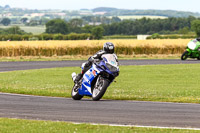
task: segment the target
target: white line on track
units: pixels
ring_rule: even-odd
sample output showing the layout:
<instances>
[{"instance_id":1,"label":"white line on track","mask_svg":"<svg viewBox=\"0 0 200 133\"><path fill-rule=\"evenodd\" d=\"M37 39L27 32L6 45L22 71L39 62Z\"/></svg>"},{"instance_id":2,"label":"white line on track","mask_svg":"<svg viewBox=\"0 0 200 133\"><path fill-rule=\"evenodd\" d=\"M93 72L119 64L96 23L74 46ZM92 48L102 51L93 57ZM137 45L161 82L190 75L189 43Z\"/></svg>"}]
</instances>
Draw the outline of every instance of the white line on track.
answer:
<instances>
[{"instance_id":1,"label":"white line on track","mask_svg":"<svg viewBox=\"0 0 200 133\"><path fill-rule=\"evenodd\" d=\"M64 98L67 99L67 98L64 97L51 97L51 96L37 96L38 95L14 94L14 93L4 93L4 92L0 92L1 95L10 95L10 96L21 96L21 97L41 97L41 98L55 98L55 99L61 99L61 98ZM69 98L68 99L69 99Z\"/></svg>"},{"instance_id":2,"label":"white line on track","mask_svg":"<svg viewBox=\"0 0 200 133\"><path fill-rule=\"evenodd\" d=\"M149 126L135 125L127 125L113 124L107 124L93 123L76 123L72 122L70 123L77 124L84 124L99 125L111 126L124 127L132 127L147 128L152 128L167 129L173 129L188 130L200 130L200 128L189 128L175 127L168 127L154 126Z\"/></svg>"},{"instance_id":3,"label":"white line on track","mask_svg":"<svg viewBox=\"0 0 200 133\"><path fill-rule=\"evenodd\" d=\"M71 99L73 98L65 97L58 97L44 96L31 95L30 93L30 95L22 94L8 93L0 92L0 95L6 95L15 96L30 97L36 97L47 98L62 99ZM141 101L127 100L116 100L117 101L131 102L144 103L148 103L146 102L151 103L156 103L171 104L169 103L174 104L179 104L184 105L182 104L188 105L188 104L192 105L193 104L199 104L197 103L181 103L167 102L152 101ZM103 100L107 100L114 101L114 100L108 99L101 99Z\"/></svg>"}]
</instances>

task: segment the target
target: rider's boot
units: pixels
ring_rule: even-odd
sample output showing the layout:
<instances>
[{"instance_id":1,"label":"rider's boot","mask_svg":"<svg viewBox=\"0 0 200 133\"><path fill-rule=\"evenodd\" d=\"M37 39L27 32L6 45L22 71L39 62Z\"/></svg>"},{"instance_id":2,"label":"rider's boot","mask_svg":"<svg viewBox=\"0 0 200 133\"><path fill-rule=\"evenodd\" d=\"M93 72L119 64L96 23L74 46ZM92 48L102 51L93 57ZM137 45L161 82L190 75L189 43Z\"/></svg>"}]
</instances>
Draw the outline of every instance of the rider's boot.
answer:
<instances>
[{"instance_id":1,"label":"rider's boot","mask_svg":"<svg viewBox=\"0 0 200 133\"><path fill-rule=\"evenodd\" d=\"M82 72L77 75L76 76L75 80L74 81L75 84L77 84L83 76L86 71L89 70L92 64L92 63L88 61L85 65L82 71L80 71Z\"/></svg>"},{"instance_id":2,"label":"rider's boot","mask_svg":"<svg viewBox=\"0 0 200 133\"><path fill-rule=\"evenodd\" d=\"M74 71L71 75L73 81L75 81L75 79L77 75Z\"/></svg>"}]
</instances>

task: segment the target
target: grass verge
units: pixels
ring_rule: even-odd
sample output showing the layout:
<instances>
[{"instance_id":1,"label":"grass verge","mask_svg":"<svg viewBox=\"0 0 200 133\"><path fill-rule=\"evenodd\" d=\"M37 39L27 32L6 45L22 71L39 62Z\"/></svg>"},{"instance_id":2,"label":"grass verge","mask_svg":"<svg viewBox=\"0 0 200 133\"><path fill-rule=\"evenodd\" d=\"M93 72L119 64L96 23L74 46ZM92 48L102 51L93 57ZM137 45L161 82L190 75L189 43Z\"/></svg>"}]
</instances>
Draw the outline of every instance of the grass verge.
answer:
<instances>
[{"instance_id":1,"label":"grass verge","mask_svg":"<svg viewBox=\"0 0 200 133\"><path fill-rule=\"evenodd\" d=\"M41 121L29 120L15 119L1 118L0 119L0 132L3 133L29 133L27 132L36 133L83 133L96 133L94 132L103 133L119 133L117 132L130 133L134 132L137 133L163 133L161 132L169 133L173 132L174 133L196 133L200 131L192 130L172 129L165 129L153 128L125 127L120 127L105 125L100 125L80 124L75 124L64 122Z\"/></svg>"},{"instance_id":2,"label":"grass verge","mask_svg":"<svg viewBox=\"0 0 200 133\"><path fill-rule=\"evenodd\" d=\"M107 99L126 100L154 101L169 102L200 103L200 91L199 87L200 81L199 82L200 76L198 72L200 67L200 64L182 64L178 65L164 65L130 66L120 66L120 75L116 78L117 83L112 83L105 94L103 98ZM71 72L80 72L80 67L67 67L65 68L42 69L36 70L17 71L11 72L6 72L0 73L0 92L17 93L22 94L39 95L46 96L67 97L71 97L71 89L73 85L71 78Z\"/></svg>"},{"instance_id":3,"label":"grass verge","mask_svg":"<svg viewBox=\"0 0 200 133\"><path fill-rule=\"evenodd\" d=\"M91 55L83 56L85 55L67 55L65 56L53 56L49 57L41 56L24 56L8 57L0 57L0 62L18 61L54 61L71 60L87 60ZM132 59L180 59L181 54L165 55L147 55L143 54L145 55L118 55L118 59L120 60L125 59L125 60Z\"/></svg>"}]
</instances>

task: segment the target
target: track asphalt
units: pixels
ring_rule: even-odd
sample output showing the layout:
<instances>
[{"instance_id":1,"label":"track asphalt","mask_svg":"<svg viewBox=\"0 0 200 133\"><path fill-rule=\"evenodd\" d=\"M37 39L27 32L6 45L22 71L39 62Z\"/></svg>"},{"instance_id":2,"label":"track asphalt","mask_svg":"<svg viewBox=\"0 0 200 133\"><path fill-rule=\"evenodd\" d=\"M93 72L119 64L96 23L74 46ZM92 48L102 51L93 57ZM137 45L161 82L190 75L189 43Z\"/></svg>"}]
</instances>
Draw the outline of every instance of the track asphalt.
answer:
<instances>
[{"instance_id":1,"label":"track asphalt","mask_svg":"<svg viewBox=\"0 0 200 133\"><path fill-rule=\"evenodd\" d=\"M159 102L151 102L129 101L103 100L98 101L96 102L89 99L84 99L79 101L75 101L70 98L57 98L45 97L33 96L6 94L0 94L0 117L17 118L28 119L45 120L62 121L90 123L112 124L127 125L138 125L147 126L170 127L195 128L200 128L200 104L163 103Z\"/></svg>"},{"instance_id":2,"label":"track asphalt","mask_svg":"<svg viewBox=\"0 0 200 133\"><path fill-rule=\"evenodd\" d=\"M21 70L36 69L47 68L64 67L77 67L81 66L82 63L86 61L80 60L82 61L79 60L75 61L42 61L18 62L0 62L0 72L7 71ZM143 59L141 60L119 60L120 65L152 65L169 64L199 64L200 62L199 60L190 60L182 61L178 59Z\"/></svg>"}]
</instances>

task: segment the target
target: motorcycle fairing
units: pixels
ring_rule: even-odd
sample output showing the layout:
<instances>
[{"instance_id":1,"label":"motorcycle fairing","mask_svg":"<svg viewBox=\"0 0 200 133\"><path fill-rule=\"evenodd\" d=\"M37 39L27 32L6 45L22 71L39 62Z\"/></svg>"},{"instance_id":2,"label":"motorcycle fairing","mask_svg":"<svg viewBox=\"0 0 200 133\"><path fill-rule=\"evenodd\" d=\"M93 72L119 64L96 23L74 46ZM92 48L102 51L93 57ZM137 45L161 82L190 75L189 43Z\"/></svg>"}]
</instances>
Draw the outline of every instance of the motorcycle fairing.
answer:
<instances>
[{"instance_id":1,"label":"motorcycle fairing","mask_svg":"<svg viewBox=\"0 0 200 133\"><path fill-rule=\"evenodd\" d=\"M79 94L81 95L92 96L91 84L94 79L101 71L102 70L100 70L93 64L91 68L83 75L82 85L80 89L79 90Z\"/></svg>"}]
</instances>

